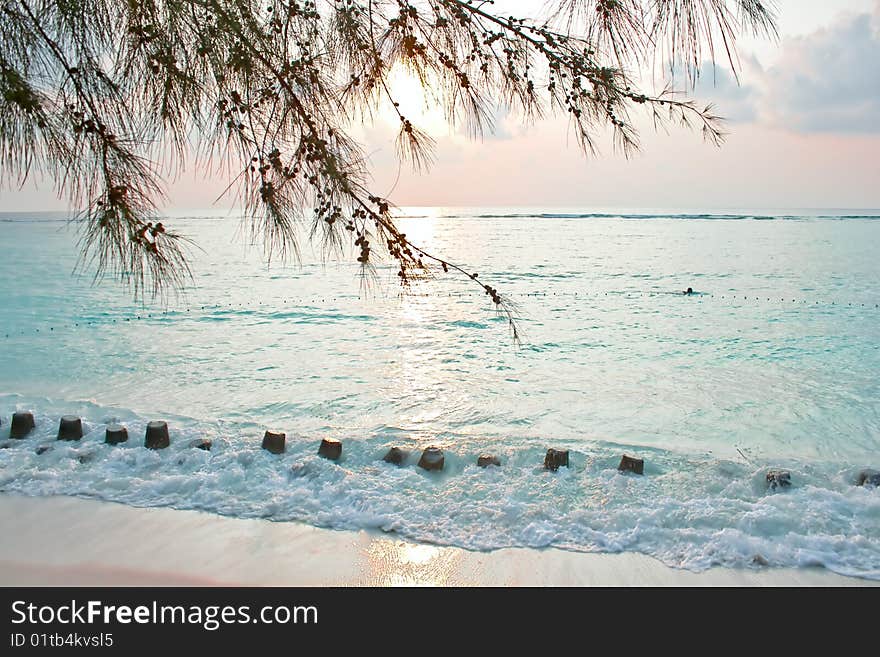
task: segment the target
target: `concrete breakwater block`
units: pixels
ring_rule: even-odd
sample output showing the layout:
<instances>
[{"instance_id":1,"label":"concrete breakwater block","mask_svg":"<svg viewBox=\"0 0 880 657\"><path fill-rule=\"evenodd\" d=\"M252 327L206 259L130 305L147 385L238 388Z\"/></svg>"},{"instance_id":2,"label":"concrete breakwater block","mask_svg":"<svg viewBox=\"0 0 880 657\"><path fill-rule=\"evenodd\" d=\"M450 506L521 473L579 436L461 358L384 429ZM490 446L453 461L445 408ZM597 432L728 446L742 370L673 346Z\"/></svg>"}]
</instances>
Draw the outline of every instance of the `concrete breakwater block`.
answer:
<instances>
[{"instance_id":1,"label":"concrete breakwater block","mask_svg":"<svg viewBox=\"0 0 880 657\"><path fill-rule=\"evenodd\" d=\"M639 475L644 475L644 460L623 455L619 465L618 466L618 470L622 472L632 472Z\"/></svg>"},{"instance_id":2,"label":"concrete breakwater block","mask_svg":"<svg viewBox=\"0 0 880 657\"><path fill-rule=\"evenodd\" d=\"M478 457L477 461L477 465L484 468L490 466L496 466L500 467L501 463L499 458L493 455L483 454Z\"/></svg>"},{"instance_id":3,"label":"concrete breakwater block","mask_svg":"<svg viewBox=\"0 0 880 657\"><path fill-rule=\"evenodd\" d=\"M776 469L767 471L766 476L767 487L772 491L774 491L778 488L786 488L791 486L791 474L787 471Z\"/></svg>"},{"instance_id":4,"label":"concrete breakwater block","mask_svg":"<svg viewBox=\"0 0 880 657\"><path fill-rule=\"evenodd\" d=\"M337 460L341 457L342 449L342 443L338 440L330 438L326 439L322 439L318 452L319 455L330 460Z\"/></svg>"},{"instance_id":5,"label":"concrete breakwater block","mask_svg":"<svg viewBox=\"0 0 880 657\"><path fill-rule=\"evenodd\" d=\"M551 448L547 450L544 461L544 469L552 471L557 471L562 466L569 467L569 450L558 450Z\"/></svg>"},{"instance_id":6,"label":"concrete breakwater block","mask_svg":"<svg viewBox=\"0 0 880 657\"><path fill-rule=\"evenodd\" d=\"M81 418L70 415L65 415L60 419L59 428L57 436L57 440L80 440L83 435L83 430Z\"/></svg>"},{"instance_id":7,"label":"concrete breakwater block","mask_svg":"<svg viewBox=\"0 0 880 657\"><path fill-rule=\"evenodd\" d=\"M163 421L152 421L147 424L144 445L150 449L162 449L167 448L170 444L169 432L167 422Z\"/></svg>"},{"instance_id":8,"label":"concrete breakwater block","mask_svg":"<svg viewBox=\"0 0 880 657\"><path fill-rule=\"evenodd\" d=\"M880 471L869 469L865 469L860 472L858 476L858 486L867 486L880 487Z\"/></svg>"},{"instance_id":9,"label":"concrete breakwater block","mask_svg":"<svg viewBox=\"0 0 880 657\"><path fill-rule=\"evenodd\" d=\"M113 445L128 441L128 432L125 426L118 424L111 424L106 427L105 436L105 443Z\"/></svg>"},{"instance_id":10,"label":"concrete breakwater block","mask_svg":"<svg viewBox=\"0 0 880 657\"><path fill-rule=\"evenodd\" d=\"M10 438L15 439L24 439L35 427L35 422L33 413L29 412L17 412L13 414L10 430Z\"/></svg>"},{"instance_id":11,"label":"concrete breakwater block","mask_svg":"<svg viewBox=\"0 0 880 657\"><path fill-rule=\"evenodd\" d=\"M262 443L262 448L274 454L282 454L285 450L286 434L282 432L267 430L264 435Z\"/></svg>"},{"instance_id":12,"label":"concrete breakwater block","mask_svg":"<svg viewBox=\"0 0 880 657\"><path fill-rule=\"evenodd\" d=\"M429 471L438 471L443 469L445 462L445 458L443 452L439 448L431 446L425 449L422 454L418 463L419 467Z\"/></svg>"},{"instance_id":13,"label":"concrete breakwater block","mask_svg":"<svg viewBox=\"0 0 880 657\"><path fill-rule=\"evenodd\" d=\"M206 451L210 451L212 447L212 441L209 439L193 439L189 444L190 447Z\"/></svg>"},{"instance_id":14,"label":"concrete breakwater block","mask_svg":"<svg viewBox=\"0 0 880 657\"><path fill-rule=\"evenodd\" d=\"M391 447L382 459L387 463L390 463L398 466L402 465L407 458L409 453L401 448L395 447Z\"/></svg>"}]
</instances>

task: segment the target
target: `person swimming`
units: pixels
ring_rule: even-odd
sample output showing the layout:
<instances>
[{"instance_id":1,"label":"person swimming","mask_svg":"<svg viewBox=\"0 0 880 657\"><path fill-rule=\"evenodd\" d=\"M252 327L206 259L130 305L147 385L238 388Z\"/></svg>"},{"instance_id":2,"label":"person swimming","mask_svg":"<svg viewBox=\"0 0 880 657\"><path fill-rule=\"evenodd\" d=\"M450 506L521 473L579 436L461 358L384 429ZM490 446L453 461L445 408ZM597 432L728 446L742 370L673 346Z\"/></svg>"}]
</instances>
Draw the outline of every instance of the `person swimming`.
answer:
<instances>
[{"instance_id":1,"label":"person swimming","mask_svg":"<svg viewBox=\"0 0 880 657\"><path fill-rule=\"evenodd\" d=\"M682 294L689 295L691 295L695 293L691 287L688 287L686 291Z\"/></svg>"}]
</instances>

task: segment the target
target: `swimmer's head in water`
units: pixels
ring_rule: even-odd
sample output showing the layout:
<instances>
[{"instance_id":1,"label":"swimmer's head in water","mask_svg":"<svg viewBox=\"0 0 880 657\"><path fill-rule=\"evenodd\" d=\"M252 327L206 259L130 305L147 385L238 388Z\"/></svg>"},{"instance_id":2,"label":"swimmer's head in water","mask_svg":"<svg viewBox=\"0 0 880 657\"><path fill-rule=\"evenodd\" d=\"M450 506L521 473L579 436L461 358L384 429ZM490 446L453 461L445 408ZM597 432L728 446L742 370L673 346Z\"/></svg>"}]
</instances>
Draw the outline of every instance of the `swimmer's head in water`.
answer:
<instances>
[{"instance_id":1,"label":"swimmer's head in water","mask_svg":"<svg viewBox=\"0 0 880 657\"><path fill-rule=\"evenodd\" d=\"M686 294L691 294L693 293L693 289L690 287L688 287L686 291Z\"/></svg>"}]
</instances>

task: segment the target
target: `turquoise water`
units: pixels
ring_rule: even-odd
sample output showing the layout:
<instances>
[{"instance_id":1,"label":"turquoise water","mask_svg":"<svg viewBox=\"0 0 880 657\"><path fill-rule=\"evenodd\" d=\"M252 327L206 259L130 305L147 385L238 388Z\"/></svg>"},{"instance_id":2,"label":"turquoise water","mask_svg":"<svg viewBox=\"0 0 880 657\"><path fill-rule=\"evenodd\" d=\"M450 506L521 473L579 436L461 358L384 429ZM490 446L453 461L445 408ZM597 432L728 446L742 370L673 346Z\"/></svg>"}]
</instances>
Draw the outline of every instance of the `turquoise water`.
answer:
<instances>
[{"instance_id":1,"label":"turquoise water","mask_svg":"<svg viewBox=\"0 0 880 657\"><path fill-rule=\"evenodd\" d=\"M0 489L35 495L74 494L145 506L169 506L339 528L377 528L417 540L476 549L523 546L648 553L675 567L697 570L720 564L750 568L756 554L776 566L822 565L840 573L880 579L880 491L852 485L861 468L880 468L880 213L859 211L596 212L588 209L406 209L405 232L424 247L462 263L517 302L523 345L514 347L506 322L475 285L450 274L416 289L419 296L399 298L393 267L378 267L375 284L363 290L352 255L343 265L304 248L302 264L266 264L260 245L247 245L237 216L178 214L165 222L195 239L193 285L169 304L135 304L120 286L71 275L77 258L75 229L48 215L0 215L0 435L5 440L13 410L34 410L38 426L35 434L0 451ZM158 453L143 448L143 425L152 418L169 420L173 446ZM81 414L88 434L76 444L54 442L60 414ZM447 452L444 473L428 473L415 467L419 449L436 444ZM540 468L546 447L571 449L571 468L549 473ZM265 428L287 431L288 451L280 458L259 449ZM104 423L125 421L133 438L121 447L103 445ZM792 488L768 493L763 476L769 466L791 469ZM315 455L322 436L344 440L344 458L335 464ZM646 459L645 477L620 475L615 468L623 452ZM380 460L392 444L414 450L407 465L399 469ZM502 468L477 469L476 457L486 451L500 456ZM212 438L211 452L188 448L191 439Z\"/></svg>"}]
</instances>

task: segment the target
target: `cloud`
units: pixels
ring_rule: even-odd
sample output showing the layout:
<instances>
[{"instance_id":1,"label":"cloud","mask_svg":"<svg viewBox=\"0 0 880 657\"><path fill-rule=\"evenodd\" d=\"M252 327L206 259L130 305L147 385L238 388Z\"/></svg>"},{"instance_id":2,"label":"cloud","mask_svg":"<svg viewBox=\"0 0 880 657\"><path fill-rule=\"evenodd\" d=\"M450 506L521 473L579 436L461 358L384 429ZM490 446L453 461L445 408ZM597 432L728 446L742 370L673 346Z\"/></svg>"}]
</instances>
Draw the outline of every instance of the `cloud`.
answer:
<instances>
[{"instance_id":1,"label":"cloud","mask_svg":"<svg viewBox=\"0 0 880 657\"><path fill-rule=\"evenodd\" d=\"M732 123L755 123L802 133L854 134L880 134L880 1L872 13L841 13L832 24L804 36L786 37L780 45L778 61L765 70L753 56L743 59L739 85L729 68L704 61L696 86L689 95L697 99L715 104L719 113Z\"/></svg>"},{"instance_id":2,"label":"cloud","mask_svg":"<svg viewBox=\"0 0 880 657\"><path fill-rule=\"evenodd\" d=\"M872 13L850 14L839 17L832 25L805 36L784 39L780 59L763 75L762 114L768 123L784 126L799 132L860 133L880 133L880 24L880 2Z\"/></svg>"},{"instance_id":3,"label":"cloud","mask_svg":"<svg viewBox=\"0 0 880 657\"><path fill-rule=\"evenodd\" d=\"M714 104L718 113L731 123L746 123L756 121L758 114L757 104L760 98L760 91L755 85L748 82L751 78L759 78L762 73L760 66L753 57L743 61L743 71L739 83L730 69L722 64L704 61L693 89L688 95L698 100L698 104L709 102ZM676 74L676 79L684 78L683 72Z\"/></svg>"}]
</instances>

